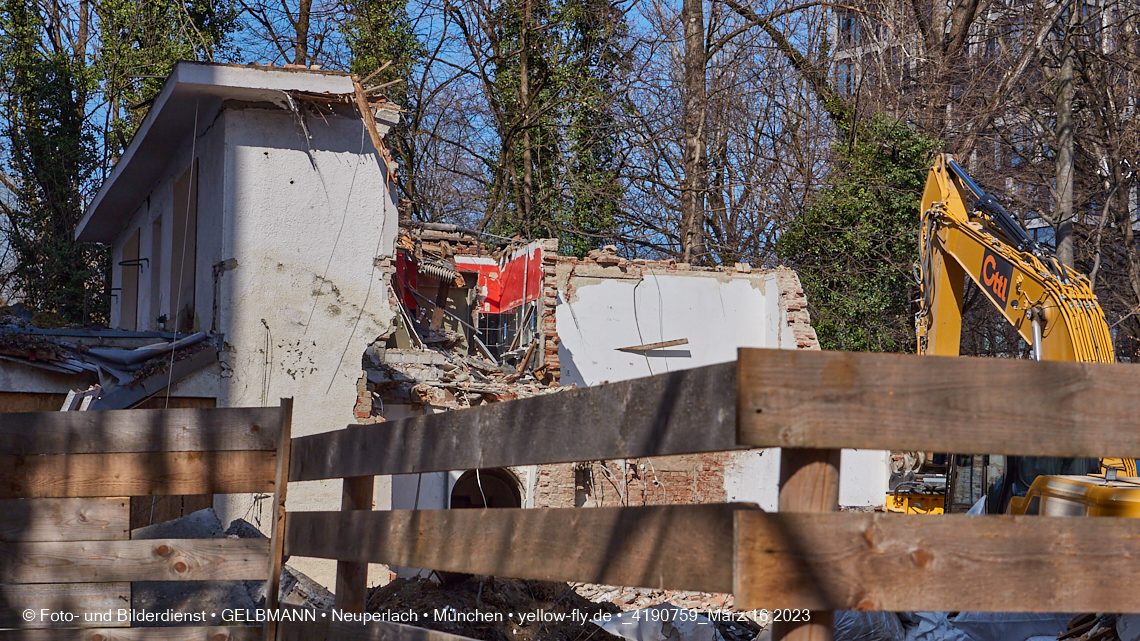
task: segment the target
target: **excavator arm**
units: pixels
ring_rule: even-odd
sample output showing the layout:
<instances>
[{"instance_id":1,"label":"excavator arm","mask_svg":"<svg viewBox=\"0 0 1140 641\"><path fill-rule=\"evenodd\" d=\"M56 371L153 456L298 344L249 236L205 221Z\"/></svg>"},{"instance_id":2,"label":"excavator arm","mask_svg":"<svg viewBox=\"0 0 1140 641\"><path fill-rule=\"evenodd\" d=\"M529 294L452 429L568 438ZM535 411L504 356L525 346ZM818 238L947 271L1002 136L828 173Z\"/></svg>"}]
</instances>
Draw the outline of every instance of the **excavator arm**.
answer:
<instances>
[{"instance_id":1,"label":"excavator arm","mask_svg":"<svg viewBox=\"0 0 1140 641\"><path fill-rule=\"evenodd\" d=\"M1060 263L1050 250L1035 242L994 197L982 191L949 155L939 156L930 170L921 205L919 280L922 294L916 324L919 354L959 356L965 277L969 277L1031 347L1034 359L1085 362L1115 362L1110 330L1087 277ZM1024 513L1031 500L1013 497L1039 485L1032 477L1040 474L1085 474L1080 460L1009 457L1003 483L990 511L1002 511L1010 503L1015 513ZM1136 462L1132 459L1106 458L1100 460L1102 471L1115 470L1126 476L1136 476ZM1077 477L1041 476L1041 488L1060 482Z\"/></svg>"},{"instance_id":2,"label":"excavator arm","mask_svg":"<svg viewBox=\"0 0 1140 641\"><path fill-rule=\"evenodd\" d=\"M959 350L965 275L971 278L1000 313L1017 329L1038 360L1093 362L1115 362L1113 347L1107 323L1087 277L1059 263L1050 251L1037 244L993 197L982 191L949 155L940 156L930 171L922 202L920 236L920 280L922 296L916 322L919 354L958 356Z\"/></svg>"}]
</instances>

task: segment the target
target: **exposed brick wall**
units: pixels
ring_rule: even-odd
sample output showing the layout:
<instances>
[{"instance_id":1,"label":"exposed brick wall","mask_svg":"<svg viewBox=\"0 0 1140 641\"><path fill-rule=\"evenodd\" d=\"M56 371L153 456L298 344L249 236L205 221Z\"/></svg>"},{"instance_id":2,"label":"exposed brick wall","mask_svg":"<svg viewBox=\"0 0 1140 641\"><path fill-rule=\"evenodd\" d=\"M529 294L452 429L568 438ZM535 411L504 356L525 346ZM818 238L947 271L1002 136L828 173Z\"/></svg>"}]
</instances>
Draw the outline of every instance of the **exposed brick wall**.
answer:
<instances>
[{"instance_id":1,"label":"exposed brick wall","mask_svg":"<svg viewBox=\"0 0 1140 641\"><path fill-rule=\"evenodd\" d=\"M706 454L617 460L539 466L534 491L534 503L536 507L596 507L712 503L725 502L724 469L731 453L709 453Z\"/></svg>"},{"instance_id":2,"label":"exposed brick wall","mask_svg":"<svg viewBox=\"0 0 1140 641\"><path fill-rule=\"evenodd\" d=\"M798 349L820 350L816 331L811 327L806 298L796 272L785 267L780 267L776 269L777 282L780 288L780 306L786 317L787 326L792 328Z\"/></svg>"},{"instance_id":3,"label":"exposed brick wall","mask_svg":"<svg viewBox=\"0 0 1140 641\"><path fill-rule=\"evenodd\" d=\"M543 257L544 289L541 322L541 331L543 335L542 348L542 361L539 366L545 373L544 381L555 383L559 382L561 369L558 354L558 345L560 341L556 328L555 313L557 302L556 271L557 265L561 257L557 256L558 243L557 239L542 239Z\"/></svg>"},{"instance_id":4,"label":"exposed brick wall","mask_svg":"<svg viewBox=\"0 0 1140 641\"><path fill-rule=\"evenodd\" d=\"M576 494L574 464L553 464L538 466L534 490L534 507L574 507Z\"/></svg>"}]
</instances>

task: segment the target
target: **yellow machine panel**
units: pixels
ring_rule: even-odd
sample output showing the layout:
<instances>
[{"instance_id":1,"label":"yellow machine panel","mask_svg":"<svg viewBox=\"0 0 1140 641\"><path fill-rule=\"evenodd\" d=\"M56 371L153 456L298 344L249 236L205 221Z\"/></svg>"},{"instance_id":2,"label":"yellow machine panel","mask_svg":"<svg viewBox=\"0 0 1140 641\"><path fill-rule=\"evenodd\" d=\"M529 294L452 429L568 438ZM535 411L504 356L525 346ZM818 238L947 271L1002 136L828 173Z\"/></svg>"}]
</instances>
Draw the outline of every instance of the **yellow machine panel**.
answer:
<instances>
[{"instance_id":1,"label":"yellow machine panel","mask_svg":"<svg viewBox=\"0 0 1140 641\"><path fill-rule=\"evenodd\" d=\"M1140 477L1121 477L1107 482L1103 476L1050 476L1042 475L1035 480L1025 497L1016 497L1010 500L1009 513L1014 514L1065 516L1095 516L1140 517Z\"/></svg>"},{"instance_id":2,"label":"yellow machine panel","mask_svg":"<svg viewBox=\"0 0 1140 641\"><path fill-rule=\"evenodd\" d=\"M903 493L895 494L887 494L885 506L886 511L891 512L913 514L944 514L946 497L942 494L919 494Z\"/></svg>"}]
</instances>

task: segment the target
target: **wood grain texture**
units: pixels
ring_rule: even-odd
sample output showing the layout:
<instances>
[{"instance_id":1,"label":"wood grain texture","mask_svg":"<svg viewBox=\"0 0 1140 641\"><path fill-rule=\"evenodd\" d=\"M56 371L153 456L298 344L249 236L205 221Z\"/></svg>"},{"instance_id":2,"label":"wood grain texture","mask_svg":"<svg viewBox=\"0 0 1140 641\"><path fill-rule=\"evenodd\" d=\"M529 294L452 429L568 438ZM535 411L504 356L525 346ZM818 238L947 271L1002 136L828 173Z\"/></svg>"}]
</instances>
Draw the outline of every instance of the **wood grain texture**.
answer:
<instances>
[{"instance_id":1,"label":"wood grain texture","mask_svg":"<svg viewBox=\"0 0 1140 641\"><path fill-rule=\"evenodd\" d=\"M19 456L48 454L204 451L276 450L278 438L279 407L260 408L229 408L152 410L148 409L71 412L44 412L0 414L0 454Z\"/></svg>"},{"instance_id":2,"label":"wood grain texture","mask_svg":"<svg viewBox=\"0 0 1140 641\"><path fill-rule=\"evenodd\" d=\"M0 585L0 628L10 627L17 628L85 627L108 627L129 626L129 622L118 623L116 618L109 622L88 624L84 622L84 613L105 613L110 610L129 607L131 591L130 583L121 582L117 583L91 583L24 585ZM43 608L51 612L63 612L75 614L78 620L70 623L42 620L38 617L30 622L23 619L22 614L27 608L39 613Z\"/></svg>"},{"instance_id":3,"label":"wood grain texture","mask_svg":"<svg viewBox=\"0 0 1140 641\"><path fill-rule=\"evenodd\" d=\"M279 623L278 641L472 641L470 638L403 624L384 622L371 622L367 624L325 621L297 622L284 621Z\"/></svg>"},{"instance_id":4,"label":"wood grain texture","mask_svg":"<svg viewBox=\"0 0 1140 641\"><path fill-rule=\"evenodd\" d=\"M838 510L840 455L840 450L820 450L787 448L781 451L781 459L778 507L780 512L833 512Z\"/></svg>"},{"instance_id":5,"label":"wood grain texture","mask_svg":"<svg viewBox=\"0 0 1140 641\"><path fill-rule=\"evenodd\" d=\"M118 628L47 630L0 630L0 641L257 641L261 635L261 627L176 627Z\"/></svg>"},{"instance_id":6,"label":"wood grain texture","mask_svg":"<svg viewBox=\"0 0 1140 641\"><path fill-rule=\"evenodd\" d=\"M359 613L364 611L367 597L367 587L368 563L345 561L337 561L337 567L335 597L335 608L347 612ZM372 510L373 500L375 476L345 478L343 482L341 511Z\"/></svg>"},{"instance_id":7,"label":"wood grain texture","mask_svg":"<svg viewBox=\"0 0 1140 641\"><path fill-rule=\"evenodd\" d=\"M279 439L275 464L273 502L271 506L273 522L269 542L265 606L266 611L277 610L280 594L280 582L282 569L290 454L292 441L291 429L293 398L280 398L279 427L278 431ZM262 635L263 641L275 641L277 634L277 621L269 621L263 626Z\"/></svg>"},{"instance_id":8,"label":"wood grain texture","mask_svg":"<svg viewBox=\"0 0 1140 641\"><path fill-rule=\"evenodd\" d=\"M791 350L740 349L738 359L740 391L737 408L739 442L749 445L831 449L856 448L1034 456L1094 457L1105 456L1140 457L1140 417L1135 410L1135 390L1140 383L1140 369L1126 364L1092 364L1063 362Z\"/></svg>"},{"instance_id":9,"label":"wood grain texture","mask_svg":"<svg viewBox=\"0 0 1140 641\"><path fill-rule=\"evenodd\" d=\"M803 513L834 512L838 509L840 474L840 450L827 450L783 448L781 452L780 483L779 488L778 505L780 513ZM772 629L773 641L831 641L834 637L834 617L831 611L814 611L808 621L774 621Z\"/></svg>"},{"instance_id":10,"label":"wood grain texture","mask_svg":"<svg viewBox=\"0 0 1140 641\"><path fill-rule=\"evenodd\" d=\"M276 453L272 451L224 451L214 452L123 453L28 456L0 456L0 498L43 498L213 494L273 491Z\"/></svg>"},{"instance_id":11,"label":"wood grain texture","mask_svg":"<svg viewBox=\"0 0 1140 641\"><path fill-rule=\"evenodd\" d=\"M665 589L728 592L732 589L732 516L736 511L756 508L749 503L615 508L422 510L418 511L292 512L288 514L285 554L458 572L555 581L571 581Z\"/></svg>"},{"instance_id":12,"label":"wood grain texture","mask_svg":"<svg viewBox=\"0 0 1140 641\"><path fill-rule=\"evenodd\" d=\"M726 363L587 388L450 412L402 419L375 425L357 426L294 439L290 480L295 481L579 461L668 455L737 449L735 437L735 364Z\"/></svg>"},{"instance_id":13,"label":"wood grain texture","mask_svg":"<svg viewBox=\"0 0 1140 641\"><path fill-rule=\"evenodd\" d=\"M265 580L268 563L268 539L211 539L193 540L157 539L149 540L74 542L21 542L0 544L0 583L92 583L130 581L168 581Z\"/></svg>"},{"instance_id":14,"label":"wood grain texture","mask_svg":"<svg viewBox=\"0 0 1140 641\"><path fill-rule=\"evenodd\" d=\"M806 514L773 514L742 510L736 514L736 608L802 608L829 610L1068 612L1140 612L1140 591L1125 588L1140 572L1140 520L1119 518L1073 518L1034 516L915 515L836 513Z\"/></svg>"},{"instance_id":15,"label":"wood grain texture","mask_svg":"<svg viewBox=\"0 0 1140 641\"><path fill-rule=\"evenodd\" d=\"M62 499L0 499L0 541L70 541L125 540L129 538L129 498L66 498Z\"/></svg>"}]
</instances>

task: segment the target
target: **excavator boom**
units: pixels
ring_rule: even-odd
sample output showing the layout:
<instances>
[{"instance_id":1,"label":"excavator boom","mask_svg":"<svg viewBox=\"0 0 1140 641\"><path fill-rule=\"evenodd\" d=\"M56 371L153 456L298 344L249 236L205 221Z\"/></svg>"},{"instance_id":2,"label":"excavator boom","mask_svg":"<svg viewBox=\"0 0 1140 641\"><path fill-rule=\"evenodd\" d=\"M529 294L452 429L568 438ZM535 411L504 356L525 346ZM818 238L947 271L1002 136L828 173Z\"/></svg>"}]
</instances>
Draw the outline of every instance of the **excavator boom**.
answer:
<instances>
[{"instance_id":1,"label":"excavator boom","mask_svg":"<svg viewBox=\"0 0 1140 641\"><path fill-rule=\"evenodd\" d=\"M969 276L1001 314L1017 329L1039 360L1091 362L1115 362L1112 341L1105 318L1087 277L1064 265L1029 236L993 197L983 192L949 156L939 156L930 172L923 197L920 234L921 306L915 321L920 354L959 355L964 277Z\"/></svg>"}]
</instances>

